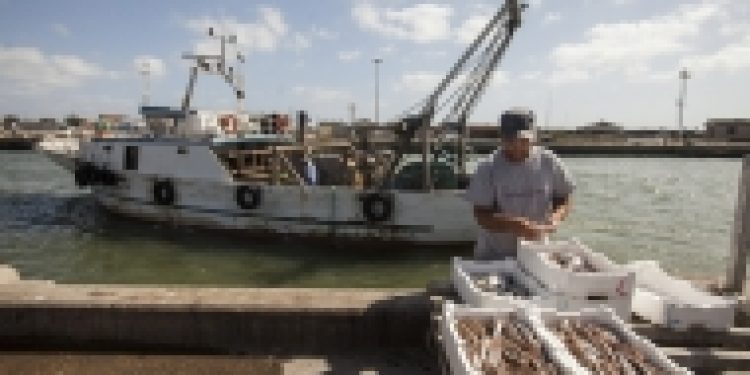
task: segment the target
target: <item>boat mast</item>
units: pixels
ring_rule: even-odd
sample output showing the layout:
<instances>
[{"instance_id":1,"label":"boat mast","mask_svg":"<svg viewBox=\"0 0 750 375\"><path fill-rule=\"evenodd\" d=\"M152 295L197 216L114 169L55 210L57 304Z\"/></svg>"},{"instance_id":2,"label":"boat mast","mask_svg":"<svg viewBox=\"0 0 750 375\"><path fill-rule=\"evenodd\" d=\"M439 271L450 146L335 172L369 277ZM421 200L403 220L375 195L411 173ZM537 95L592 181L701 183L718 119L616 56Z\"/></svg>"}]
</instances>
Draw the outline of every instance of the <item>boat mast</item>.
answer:
<instances>
[{"instance_id":1,"label":"boat mast","mask_svg":"<svg viewBox=\"0 0 750 375\"><path fill-rule=\"evenodd\" d=\"M205 72L209 74L216 74L221 75L224 79L232 88L235 94L237 101L237 112L240 113L243 109L243 101L245 97L244 82L242 75L236 71L234 67L228 66L226 56L227 44L237 45L237 39L236 35L214 35L214 30L211 26L208 31L209 37L220 40L220 53L217 55L184 53L182 58L195 61L195 65L190 68L190 74L188 84L182 102L182 110L186 115L189 111L195 85L199 71ZM245 62L244 56L239 52L237 52L237 61L241 63Z\"/></svg>"}]
</instances>

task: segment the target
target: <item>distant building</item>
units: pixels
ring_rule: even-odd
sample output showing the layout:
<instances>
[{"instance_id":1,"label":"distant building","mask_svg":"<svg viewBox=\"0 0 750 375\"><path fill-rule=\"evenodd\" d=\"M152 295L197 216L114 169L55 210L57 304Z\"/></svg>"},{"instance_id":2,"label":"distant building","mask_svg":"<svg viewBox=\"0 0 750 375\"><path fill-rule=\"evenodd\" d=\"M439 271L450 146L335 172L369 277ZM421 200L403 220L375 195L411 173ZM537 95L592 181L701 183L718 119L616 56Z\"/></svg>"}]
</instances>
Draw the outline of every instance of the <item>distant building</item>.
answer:
<instances>
[{"instance_id":1,"label":"distant building","mask_svg":"<svg viewBox=\"0 0 750 375\"><path fill-rule=\"evenodd\" d=\"M750 119L734 118L736 119L709 119L706 123L706 137L715 140L740 141L750 141Z\"/></svg>"},{"instance_id":2,"label":"distant building","mask_svg":"<svg viewBox=\"0 0 750 375\"><path fill-rule=\"evenodd\" d=\"M317 128L317 134L320 139L347 139L352 135L353 129L349 124L339 121L329 121L325 120L319 122Z\"/></svg>"},{"instance_id":3,"label":"distant building","mask_svg":"<svg viewBox=\"0 0 750 375\"><path fill-rule=\"evenodd\" d=\"M41 118L36 121L28 120L21 120L16 127L20 130L33 131L45 131L58 130L63 127L57 123L56 119L52 118Z\"/></svg>"},{"instance_id":4,"label":"distant building","mask_svg":"<svg viewBox=\"0 0 750 375\"><path fill-rule=\"evenodd\" d=\"M500 129L498 125L494 123L470 123L467 127L467 131L469 139L498 139L500 136L499 129Z\"/></svg>"},{"instance_id":5,"label":"distant building","mask_svg":"<svg viewBox=\"0 0 750 375\"><path fill-rule=\"evenodd\" d=\"M66 127L71 128L77 128L84 127L86 124L86 119L79 117L76 115L70 115L66 117L65 116L64 122Z\"/></svg>"},{"instance_id":6,"label":"distant building","mask_svg":"<svg viewBox=\"0 0 750 375\"><path fill-rule=\"evenodd\" d=\"M576 132L580 134L599 135L619 135L623 133L623 127L612 122L602 120L592 123L578 127Z\"/></svg>"},{"instance_id":7,"label":"distant building","mask_svg":"<svg viewBox=\"0 0 750 375\"><path fill-rule=\"evenodd\" d=\"M18 115L10 114L8 114L4 116L3 123L3 129L6 130L12 130L16 127L19 122L20 124L20 119Z\"/></svg>"},{"instance_id":8,"label":"distant building","mask_svg":"<svg viewBox=\"0 0 750 375\"><path fill-rule=\"evenodd\" d=\"M117 128L120 124L124 123L126 119L126 115L122 114L98 114L98 125L104 128L109 129Z\"/></svg>"}]
</instances>

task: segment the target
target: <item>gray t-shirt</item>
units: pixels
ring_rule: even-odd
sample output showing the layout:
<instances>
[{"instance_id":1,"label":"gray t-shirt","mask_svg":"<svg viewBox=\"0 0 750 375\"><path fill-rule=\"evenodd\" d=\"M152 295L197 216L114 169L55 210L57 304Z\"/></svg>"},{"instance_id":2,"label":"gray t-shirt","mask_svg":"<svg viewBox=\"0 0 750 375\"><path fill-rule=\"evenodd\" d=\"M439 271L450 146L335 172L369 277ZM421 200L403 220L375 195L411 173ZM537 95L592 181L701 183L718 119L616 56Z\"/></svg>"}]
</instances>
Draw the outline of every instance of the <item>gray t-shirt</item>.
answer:
<instances>
[{"instance_id":1,"label":"gray t-shirt","mask_svg":"<svg viewBox=\"0 0 750 375\"><path fill-rule=\"evenodd\" d=\"M572 193L574 186L572 178L558 157L549 150L537 146L532 148L529 156L525 161L516 163L508 161L499 150L488 160L479 165L466 192L466 197L473 205L489 208L513 216L522 216L538 222L544 222L551 211L553 197L565 197ZM479 227L479 232L474 253L477 259L499 259L516 256L517 238L511 233L494 233Z\"/></svg>"}]
</instances>

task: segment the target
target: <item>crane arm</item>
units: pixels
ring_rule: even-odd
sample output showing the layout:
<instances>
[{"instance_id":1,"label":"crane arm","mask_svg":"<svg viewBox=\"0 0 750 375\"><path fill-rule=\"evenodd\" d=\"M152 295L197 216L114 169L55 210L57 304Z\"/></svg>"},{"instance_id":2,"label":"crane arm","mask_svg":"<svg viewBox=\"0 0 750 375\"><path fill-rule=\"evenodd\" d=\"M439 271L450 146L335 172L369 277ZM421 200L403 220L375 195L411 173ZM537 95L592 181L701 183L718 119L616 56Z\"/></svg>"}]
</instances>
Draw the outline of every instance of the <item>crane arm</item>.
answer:
<instances>
[{"instance_id":1,"label":"crane arm","mask_svg":"<svg viewBox=\"0 0 750 375\"><path fill-rule=\"evenodd\" d=\"M498 10L433 91L423 102L422 108L416 113L408 114L400 120L401 125L396 132L399 139L393 157L380 185L381 189L391 182L396 170L404 155L409 150L413 138L420 129L426 134L438 112L447 107L451 108L445 121L454 123L462 132L467 119L483 93L511 40L521 23L520 14L528 6L517 0L505 0L505 5ZM447 99L440 101L449 87L465 73L462 78L466 81L454 92L448 95ZM423 135L424 153L429 149L429 138ZM477 61L473 67L466 67L471 60ZM429 176L429 168L424 168L424 173ZM483 45L481 52L477 53Z\"/></svg>"}]
</instances>

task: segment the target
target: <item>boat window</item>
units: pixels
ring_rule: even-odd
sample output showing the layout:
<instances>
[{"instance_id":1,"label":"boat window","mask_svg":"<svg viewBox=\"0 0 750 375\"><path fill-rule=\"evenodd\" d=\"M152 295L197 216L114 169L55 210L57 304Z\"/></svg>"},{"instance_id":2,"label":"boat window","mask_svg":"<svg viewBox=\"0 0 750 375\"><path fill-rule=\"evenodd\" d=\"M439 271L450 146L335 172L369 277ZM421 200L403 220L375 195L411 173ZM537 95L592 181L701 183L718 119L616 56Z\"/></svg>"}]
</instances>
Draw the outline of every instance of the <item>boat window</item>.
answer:
<instances>
[{"instance_id":1,"label":"boat window","mask_svg":"<svg viewBox=\"0 0 750 375\"><path fill-rule=\"evenodd\" d=\"M177 153L180 154L185 155L183 154L188 154L188 148L185 146L178 146L177 149Z\"/></svg>"},{"instance_id":2,"label":"boat window","mask_svg":"<svg viewBox=\"0 0 750 375\"><path fill-rule=\"evenodd\" d=\"M108 153L111 153L112 147L111 145L106 145L101 148Z\"/></svg>"},{"instance_id":3,"label":"boat window","mask_svg":"<svg viewBox=\"0 0 750 375\"><path fill-rule=\"evenodd\" d=\"M124 156L124 160L125 170L138 170L138 146L125 146L124 150L125 152Z\"/></svg>"}]
</instances>

